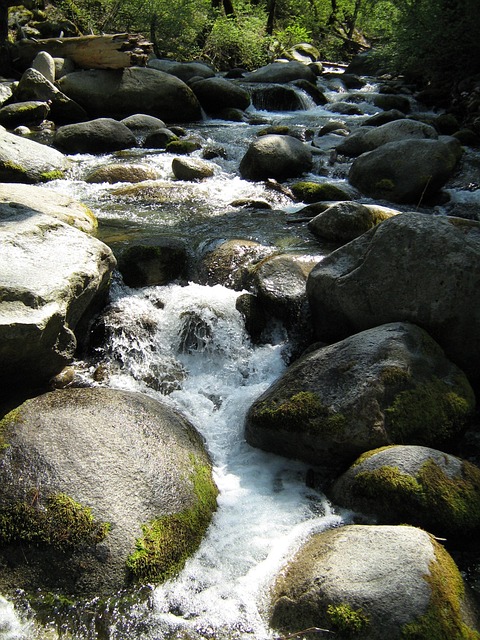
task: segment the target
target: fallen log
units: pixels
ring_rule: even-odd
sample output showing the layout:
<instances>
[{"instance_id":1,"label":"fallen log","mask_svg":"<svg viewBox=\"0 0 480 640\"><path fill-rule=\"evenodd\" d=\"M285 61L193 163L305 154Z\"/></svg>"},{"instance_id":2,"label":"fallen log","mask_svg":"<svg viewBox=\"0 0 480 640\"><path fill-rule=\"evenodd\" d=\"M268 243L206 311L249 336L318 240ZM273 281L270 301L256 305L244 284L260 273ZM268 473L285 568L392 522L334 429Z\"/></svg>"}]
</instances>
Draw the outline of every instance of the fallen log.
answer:
<instances>
[{"instance_id":1,"label":"fallen log","mask_svg":"<svg viewBox=\"0 0 480 640\"><path fill-rule=\"evenodd\" d=\"M153 45L138 34L127 34L100 35L92 35L73 37L41 39L23 39L12 44L10 54L13 65L17 68L24 70L29 67L38 52L45 51L54 57L70 58L77 67L85 69L119 69L132 66L145 66L149 56L153 49Z\"/></svg>"}]
</instances>

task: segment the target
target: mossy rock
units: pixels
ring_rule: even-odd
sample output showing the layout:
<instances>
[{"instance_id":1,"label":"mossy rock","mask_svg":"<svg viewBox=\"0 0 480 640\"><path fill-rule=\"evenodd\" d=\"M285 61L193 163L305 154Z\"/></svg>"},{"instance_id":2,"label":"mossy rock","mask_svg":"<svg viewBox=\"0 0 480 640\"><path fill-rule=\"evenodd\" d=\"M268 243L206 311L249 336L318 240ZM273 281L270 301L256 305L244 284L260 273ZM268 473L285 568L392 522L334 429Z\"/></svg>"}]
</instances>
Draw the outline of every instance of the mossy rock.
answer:
<instances>
[{"instance_id":1,"label":"mossy rock","mask_svg":"<svg viewBox=\"0 0 480 640\"><path fill-rule=\"evenodd\" d=\"M334 632L337 639L392 640L478 640L480 635L477 629L478 607L468 599L461 575L453 560L441 545L426 532L413 527L397 526L348 525L314 535L304 544L275 581L271 595L270 625L286 636L301 629L319 628Z\"/></svg>"},{"instance_id":2,"label":"mossy rock","mask_svg":"<svg viewBox=\"0 0 480 640\"><path fill-rule=\"evenodd\" d=\"M291 189L297 200L307 203L306 204L324 201L348 201L352 199L350 193L346 190L333 183L319 183L305 181L301 182L298 182L292 185Z\"/></svg>"},{"instance_id":3,"label":"mossy rock","mask_svg":"<svg viewBox=\"0 0 480 640\"><path fill-rule=\"evenodd\" d=\"M29 400L6 416L0 423L0 561L2 565L0 592L8 595L21 588L28 594L53 591L74 598L108 597L127 587L160 582L177 574L190 554L198 547L216 508L217 489L212 478L210 461L201 436L185 418L169 407L141 394L101 388L62 389Z\"/></svg>"},{"instance_id":4,"label":"mossy rock","mask_svg":"<svg viewBox=\"0 0 480 640\"><path fill-rule=\"evenodd\" d=\"M332 493L333 499L340 504L375 517L378 522L388 524L407 523L418 526L449 540L462 538L467 539L480 533L480 469L471 463L440 451L426 447L398 445L374 450L361 456L348 471L335 482Z\"/></svg>"},{"instance_id":5,"label":"mossy rock","mask_svg":"<svg viewBox=\"0 0 480 640\"><path fill-rule=\"evenodd\" d=\"M201 149L201 145L198 141L189 139L179 139L168 142L165 148L167 152L172 153L179 155L188 155L192 153L197 150Z\"/></svg>"},{"instance_id":6,"label":"mossy rock","mask_svg":"<svg viewBox=\"0 0 480 640\"><path fill-rule=\"evenodd\" d=\"M126 284L131 287L139 287L159 285L165 285L179 277L186 272L187 254L184 243L174 238L166 236L149 239L132 244L120 252L118 259L118 268Z\"/></svg>"}]
</instances>

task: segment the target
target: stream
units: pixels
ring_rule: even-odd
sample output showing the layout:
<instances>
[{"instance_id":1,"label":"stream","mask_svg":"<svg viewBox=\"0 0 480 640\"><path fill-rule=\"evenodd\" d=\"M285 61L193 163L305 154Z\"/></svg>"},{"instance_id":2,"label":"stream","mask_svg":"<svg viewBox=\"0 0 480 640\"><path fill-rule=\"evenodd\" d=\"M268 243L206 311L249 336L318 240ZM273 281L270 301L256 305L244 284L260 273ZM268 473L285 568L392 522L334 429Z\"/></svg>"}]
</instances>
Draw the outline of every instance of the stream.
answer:
<instances>
[{"instance_id":1,"label":"stream","mask_svg":"<svg viewBox=\"0 0 480 640\"><path fill-rule=\"evenodd\" d=\"M307 465L254 449L245 443L243 432L244 417L252 402L286 369L287 336L281 325L273 327L263 344L251 343L235 305L238 292L220 285L209 287L193 282L130 290L116 273L105 318L109 343L75 365L83 384L104 384L98 375L99 365L109 368L108 385L149 394L183 412L203 435L214 466L214 476L219 489L218 509L203 543L176 579L134 595L57 608L58 615L41 620L27 607L21 593L14 603L0 597L0 640L51 640L58 639L151 640L217 638L266 640L277 637L268 629L266 610L268 588L287 560L310 534L352 521L353 514L338 509L319 492L306 486ZM254 240L278 252L309 256L319 260L331 250L312 236L304 224L291 224L297 210L304 206L265 184L243 181L238 174L238 165L251 139L267 125L286 125L308 136L330 120L341 120L353 127L378 110L368 102L368 94L376 89L372 82L355 92L365 116L344 116L307 103L304 111L274 113L249 109L253 124L206 119L185 129L206 147L222 147L228 152L215 158L215 176L201 183L175 181L171 169L173 155L162 150L134 149L104 156L78 155L68 179L51 182L48 187L70 195L90 206L99 219L99 237L116 250L129 241L162 234L185 240L192 255L198 255L213 242L234 238ZM129 185L89 184L83 180L90 170L110 162L140 163L156 170L158 176L153 189L144 192ZM312 178L345 185L349 161L328 162L332 138L319 139ZM194 345L185 346L179 329L187 313L198 319ZM450 189L452 198L477 203L480 192L457 184ZM338 83L319 79L331 103L346 97ZM271 210L233 207L230 203L240 199L268 201Z\"/></svg>"}]
</instances>

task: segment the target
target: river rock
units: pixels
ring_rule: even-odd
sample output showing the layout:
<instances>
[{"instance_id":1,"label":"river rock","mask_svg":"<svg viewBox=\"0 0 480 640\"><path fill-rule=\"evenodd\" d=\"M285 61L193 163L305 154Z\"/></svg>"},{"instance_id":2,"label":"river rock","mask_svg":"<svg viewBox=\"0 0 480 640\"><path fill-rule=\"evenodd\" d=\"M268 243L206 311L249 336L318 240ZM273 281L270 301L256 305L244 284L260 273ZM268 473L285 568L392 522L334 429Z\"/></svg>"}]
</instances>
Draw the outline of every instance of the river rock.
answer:
<instances>
[{"instance_id":1,"label":"river rock","mask_svg":"<svg viewBox=\"0 0 480 640\"><path fill-rule=\"evenodd\" d=\"M198 62L185 62L185 63L169 60L153 58L147 62L147 67L159 70L173 75L188 84L194 78L211 78L215 76L215 72L206 64Z\"/></svg>"},{"instance_id":2,"label":"river rock","mask_svg":"<svg viewBox=\"0 0 480 640\"><path fill-rule=\"evenodd\" d=\"M291 190L293 194L299 201L307 203L313 203L323 201L344 201L351 200L351 195L345 188L341 187L334 183L328 182L319 183L308 181L303 181L292 184L291 186Z\"/></svg>"},{"instance_id":3,"label":"river rock","mask_svg":"<svg viewBox=\"0 0 480 640\"><path fill-rule=\"evenodd\" d=\"M310 67L302 63L293 61L287 62L275 62L259 68L252 72L245 75L243 79L244 82L268 83L268 82L281 84L291 82L295 80L303 79L307 80L313 84L316 84L316 75Z\"/></svg>"},{"instance_id":4,"label":"river rock","mask_svg":"<svg viewBox=\"0 0 480 640\"><path fill-rule=\"evenodd\" d=\"M172 131L165 127L163 128L158 128L154 130L146 135L143 141L143 148L156 148L165 149L170 142L178 140L178 136Z\"/></svg>"},{"instance_id":5,"label":"river rock","mask_svg":"<svg viewBox=\"0 0 480 640\"><path fill-rule=\"evenodd\" d=\"M350 156L357 156L363 153L377 148L387 143L411 139L438 139L438 134L434 127L420 122L408 119L397 119L381 125L370 128L363 127L344 139L336 148L339 153Z\"/></svg>"},{"instance_id":6,"label":"river rock","mask_svg":"<svg viewBox=\"0 0 480 640\"><path fill-rule=\"evenodd\" d=\"M40 72L52 85L55 81L55 62L53 57L46 51L40 51L35 57L32 63L31 67L36 70Z\"/></svg>"},{"instance_id":7,"label":"river rock","mask_svg":"<svg viewBox=\"0 0 480 640\"><path fill-rule=\"evenodd\" d=\"M480 308L471 302L476 299L480 284L478 268L480 257L480 223L453 217L435 217L418 213L405 213L391 218L324 258L312 271L307 282L307 290L316 335L319 340L332 342L364 329L388 322L407 320L425 328L443 348L449 358L465 371L475 385L480 379L478 365L480 354Z\"/></svg>"},{"instance_id":8,"label":"river rock","mask_svg":"<svg viewBox=\"0 0 480 640\"><path fill-rule=\"evenodd\" d=\"M210 462L200 435L186 419L170 407L141 394L102 388L72 388L49 393L27 401L4 418L1 431L4 445L0 453L0 482L2 529L0 533L2 565L0 585L3 594L20 588L32 593L39 589L77 596L97 596L112 594L134 582L159 582L176 574L200 542L216 507L217 490L212 479Z\"/></svg>"},{"instance_id":9,"label":"river rock","mask_svg":"<svg viewBox=\"0 0 480 640\"><path fill-rule=\"evenodd\" d=\"M406 114L408 114L411 110L411 103L407 96L396 94L379 93L373 95L373 104L381 109L388 111L394 109Z\"/></svg>"},{"instance_id":10,"label":"river rock","mask_svg":"<svg viewBox=\"0 0 480 640\"><path fill-rule=\"evenodd\" d=\"M84 107L91 117L112 117L121 119L138 113L139 97L141 95L141 109L144 114L154 116L166 122L188 122L201 120L201 110L197 99L191 90L185 83L174 76L151 68L131 67L120 70L93 70L79 71L66 75L58 81L59 88Z\"/></svg>"},{"instance_id":11,"label":"river rock","mask_svg":"<svg viewBox=\"0 0 480 640\"><path fill-rule=\"evenodd\" d=\"M179 180L184 180L188 181L197 180L202 180L214 176L214 165L207 161L199 158L187 157L177 157L172 159L172 170L175 177Z\"/></svg>"},{"instance_id":12,"label":"river rock","mask_svg":"<svg viewBox=\"0 0 480 640\"><path fill-rule=\"evenodd\" d=\"M250 104L250 95L246 90L235 84L231 81L220 77L213 77L199 80L192 84L192 89L204 110L208 114L215 115L223 110L233 108L243 110L247 109Z\"/></svg>"},{"instance_id":13,"label":"river rock","mask_svg":"<svg viewBox=\"0 0 480 640\"><path fill-rule=\"evenodd\" d=\"M145 138L149 134L159 129L163 129L167 126L164 121L151 115L139 113L135 113L122 119L121 122L133 132L135 136L141 139Z\"/></svg>"},{"instance_id":14,"label":"river rock","mask_svg":"<svg viewBox=\"0 0 480 640\"><path fill-rule=\"evenodd\" d=\"M377 640L411 638L423 639L475 637L478 620L478 607L468 598L461 575L452 558L428 533L416 528L404 526L383 526L349 525L314 535L300 550L277 579L271 595L271 626L285 633L294 633L300 629L319 628L333 631L337 639L362 638Z\"/></svg>"},{"instance_id":15,"label":"river rock","mask_svg":"<svg viewBox=\"0 0 480 640\"><path fill-rule=\"evenodd\" d=\"M70 154L85 153L106 153L134 147L136 146L136 138L129 128L120 122L111 118L99 118L88 122L66 125L59 128L56 132L53 141L54 146L63 151Z\"/></svg>"},{"instance_id":16,"label":"river rock","mask_svg":"<svg viewBox=\"0 0 480 640\"><path fill-rule=\"evenodd\" d=\"M4 393L16 386L22 388L43 385L72 360L78 342L85 338L87 322L104 301L111 275L116 262L110 249L101 242L51 216L18 204L6 203L1 205L0 231L2 238L0 277L0 385Z\"/></svg>"},{"instance_id":17,"label":"river rock","mask_svg":"<svg viewBox=\"0 0 480 640\"><path fill-rule=\"evenodd\" d=\"M61 90L51 82L39 71L30 67L23 74L14 93L15 101L20 102L35 100L45 101L49 103L50 107L51 118L58 124L64 124L84 121L88 119L87 112L78 102L64 94Z\"/></svg>"},{"instance_id":18,"label":"river rock","mask_svg":"<svg viewBox=\"0 0 480 640\"><path fill-rule=\"evenodd\" d=\"M38 126L46 119L50 111L50 108L47 102L36 101L14 103L0 108L0 124L9 129L14 129L18 126L24 125L27 126Z\"/></svg>"},{"instance_id":19,"label":"river rock","mask_svg":"<svg viewBox=\"0 0 480 640\"><path fill-rule=\"evenodd\" d=\"M436 194L452 175L462 152L461 144L454 137L441 140L423 139L412 139L387 143L372 151L363 154L354 160L348 175L349 182L363 193L371 197L397 203L411 203L418 206L422 201Z\"/></svg>"},{"instance_id":20,"label":"river rock","mask_svg":"<svg viewBox=\"0 0 480 640\"><path fill-rule=\"evenodd\" d=\"M91 234L95 232L98 225L96 217L88 207L65 194L59 193L51 189L38 186L15 183L0 183L0 211L3 220L3 215L7 216L14 211L18 204L19 213L25 208L54 217L80 230Z\"/></svg>"},{"instance_id":21,"label":"river rock","mask_svg":"<svg viewBox=\"0 0 480 640\"><path fill-rule=\"evenodd\" d=\"M132 244L121 252L118 259L118 268L126 284L131 287L141 287L157 285L165 285L182 275L186 271L187 257L186 248L183 242L167 236L160 236Z\"/></svg>"},{"instance_id":22,"label":"river rock","mask_svg":"<svg viewBox=\"0 0 480 640\"><path fill-rule=\"evenodd\" d=\"M241 161L239 169L241 176L248 180L262 180L270 178L281 180L298 176L310 170L313 164L312 153L306 145L293 136L272 134L259 137L251 143Z\"/></svg>"},{"instance_id":23,"label":"river rock","mask_svg":"<svg viewBox=\"0 0 480 640\"><path fill-rule=\"evenodd\" d=\"M154 180L157 176L155 170L150 167L142 165L136 165L124 163L113 163L98 167L89 172L85 178L85 182L90 183L107 183L112 184L120 182L136 183L146 180Z\"/></svg>"},{"instance_id":24,"label":"river rock","mask_svg":"<svg viewBox=\"0 0 480 640\"><path fill-rule=\"evenodd\" d=\"M31 140L23 138L0 129L0 182L13 182L34 183L45 182L52 179L62 177L65 171L71 167L71 161L59 151Z\"/></svg>"},{"instance_id":25,"label":"river rock","mask_svg":"<svg viewBox=\"0 0 480 640\"><path fill-rule=\"evenodd\" d=\"M329 241L346 243L361 235L369 230L392 215L381 211L375 211L357 202L344 201L331 204L325 210L314 217L308 224L308 228L315 236ZM299 215L308 214L305 210L300 210Z\"/></svg>"},{"instance_id":26,"label":"river rock","mask_svg":"<svg viewBox=\"0 0 480 640\"><path fill-rule=\"evenodd\" d=\"M369 126L375 127L380 126L386 123L406 118L405 114L397 109L391 109L387 110L381 111L367 118L362 124L362 126Z\"/></svg>"},{"instance_id":27,"label":"river rock","mask_svg":"<svg viewBox=\"0 0 480 640\"><path fill-rule=\"evenodd\" d=\"M474 394L464 374L445 358L443 351L423 329L409 323L391 323L361 332L341 341L306 354L288 368L286 372L253 403L247 415L245 434L250 445L330 469L338 469L351 462L363 452L392 443L404 443L431 446L446 442L461 433L475 406Z\"/></svg>"},{"instance_id":28,"label":"river rock","mask_svg":"<svg viewBox=\"0 0 480 640\"><path fill-rule=\"evenodd\" d=\"M407 523L418 526L450 542L454 539L467 539L478 536L480 529L480 469L469 462L429 447L399 445L374 450L364 454L335 482L331 494L335 503L366 515L373 516L378 523L389 524Z\"/></svg>"},{"instance_id":29,"label":"river rock","mask_svg":"<svg viewBox=\"0 0 480 640\"><path fill-rule=\"evenodd\" d=\"M282 84L269 84L269 85L254 87L251 91L252 103L256 109L268 111L292 111L305 109L305 103L301 94L294 87Z\"/></svg>"}]
</instances>

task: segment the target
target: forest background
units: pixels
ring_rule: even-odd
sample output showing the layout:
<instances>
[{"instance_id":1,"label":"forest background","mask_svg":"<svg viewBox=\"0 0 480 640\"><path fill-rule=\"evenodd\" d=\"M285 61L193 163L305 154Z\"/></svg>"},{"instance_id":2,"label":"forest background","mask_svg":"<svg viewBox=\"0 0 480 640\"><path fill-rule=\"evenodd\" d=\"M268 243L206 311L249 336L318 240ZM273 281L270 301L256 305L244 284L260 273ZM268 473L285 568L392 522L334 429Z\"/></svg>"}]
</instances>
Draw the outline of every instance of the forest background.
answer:
<instances>
[{"instance_id":1,"label":"forest background","mask_svg":"<svg viewBox=\"0 0 480 640\"><path fill-rule=\"evenodd\" d=\"M320 59L347 63L357 52L372 49L378 66L387 73L402 74L419 83L432 84L449 89L463 78L480 73L480 0L56 0L26 0L23 4L33 17L63 20L71 24L74 32L67 35L125 32L144 34L153 43L156 56L182 61L201 60L211 63L219 71L239 67L251 70L272 61L294 44L309 43L318 50ZM13 15L21 0L0 0L0 8L5 17ZM14 38L15 24L10 20L3 37Z\"/></svg>"}]
</instances>

